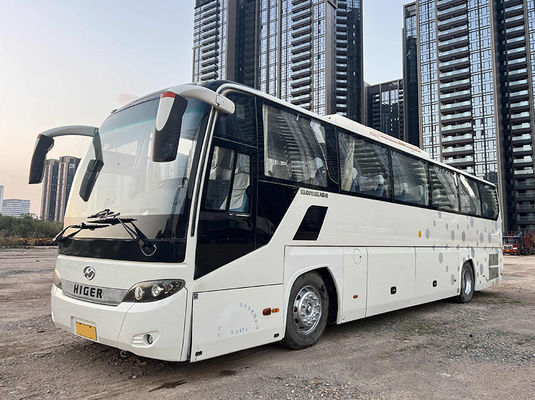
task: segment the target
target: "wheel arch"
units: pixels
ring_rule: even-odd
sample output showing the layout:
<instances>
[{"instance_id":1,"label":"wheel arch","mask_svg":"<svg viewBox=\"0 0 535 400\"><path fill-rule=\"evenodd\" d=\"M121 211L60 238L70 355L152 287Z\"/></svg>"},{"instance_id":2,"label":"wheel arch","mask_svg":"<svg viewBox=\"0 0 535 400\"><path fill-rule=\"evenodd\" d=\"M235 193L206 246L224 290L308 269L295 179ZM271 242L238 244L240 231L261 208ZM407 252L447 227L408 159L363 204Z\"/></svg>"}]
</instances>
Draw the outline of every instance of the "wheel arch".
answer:
<instances>
[{"instance_id":1,"label":"wheel arch","mask_svg":"<svg viewBox=\"0 0 535 400\"><path fill-rule=\"evenodd\" d=\"M302 276L312 272L317 272L321 277L325 283L329 299L329 312L328 323L336 323L338 320L338 314L340 309L339 305L341 301L341 289L337 279L336 274L333 270L332 266L328 265L316 265L300 270L294 274L286 286L285 295L285 300L284 329L286 325L287 310L290 299L289 299L291 290L297 279Z\"/></svg>"},{"instance_id":2,"label":"wheel arch","mask_svg":"<svg viewBox=\"0 0 535 400\"><path fill-rule=\"evenodd\" d=\"M459 291L461 290L462 282L462 271L464 266L467 265L471 268L473 277L474 293L476 290L476 286L477 282L475 268L474 262L472 258L467 258L461 265L459 271Z\"/></svg>"}]
</instances>

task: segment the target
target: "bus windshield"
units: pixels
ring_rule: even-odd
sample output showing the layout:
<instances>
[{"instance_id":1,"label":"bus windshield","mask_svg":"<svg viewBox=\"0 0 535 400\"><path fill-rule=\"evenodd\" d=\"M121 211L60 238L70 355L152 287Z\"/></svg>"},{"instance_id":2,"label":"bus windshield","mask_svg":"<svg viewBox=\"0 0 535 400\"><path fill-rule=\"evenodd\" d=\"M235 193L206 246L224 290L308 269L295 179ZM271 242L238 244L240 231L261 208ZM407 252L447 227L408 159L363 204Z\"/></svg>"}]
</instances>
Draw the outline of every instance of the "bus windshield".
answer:
<instances>
[{"instance_id":1,"label":"bus windshield","mask_svg":"<svg viewBox=\"0 0 535 400\"><path fill-rule=\"evenodd\" d=\"M188 210L187 195L196 144L203 122L207 117L209 106L199 100L189 99L183 118L176 160L169 162L152 162L152 145L159 98L155 98L117 112L106 119L99 130L102 155L100 157L98 146L91 146L80 165L74 180L65 216L65 226L87 221L88 217L103 210L108 209L124 218L133 218L137 227L150 239L180 238L185 236ZM91 167L91 160L101 157L103 165L87 200L83 200L79 194L87 169ZM80 231L75 237L91 237L128 239L128 233L120 226L110 226L105 229Z\"/></svg>"}]
</instances>

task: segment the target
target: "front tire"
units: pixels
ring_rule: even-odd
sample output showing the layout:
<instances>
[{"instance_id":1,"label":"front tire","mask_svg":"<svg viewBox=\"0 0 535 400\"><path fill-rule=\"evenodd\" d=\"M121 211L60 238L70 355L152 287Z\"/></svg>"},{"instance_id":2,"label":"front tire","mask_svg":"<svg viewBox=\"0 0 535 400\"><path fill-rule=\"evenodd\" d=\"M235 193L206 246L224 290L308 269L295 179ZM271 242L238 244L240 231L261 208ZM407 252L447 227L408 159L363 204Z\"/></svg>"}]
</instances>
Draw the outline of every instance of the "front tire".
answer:
<instances>
[{"instance_id":1,"label":"front tire","mask_svg":"<svg viewBox=\"0 0 535 400\"><path fill-rule=\"evenodd\" d=\"M462 268L460 278L461 282L461 286L460 293L457 299L460 303L467 303L471 301L474 293L475 284L475 280L473 271L469 263L465 263Z\"/></svg>"},{"instance_id":2,"label":"front tire","mask_svg":"<svg viewBox=\"0 0 535 400\"><path fill-rule=\"evenodd\" d=\"M288 347L294 349L303 349L312 346L318 341L326 326L328 318L329 300L327 288L320 274L316 272L311 272L297 278L292 287L288 304L285 337L282 342Z\"/></svg>"}]
</instances>

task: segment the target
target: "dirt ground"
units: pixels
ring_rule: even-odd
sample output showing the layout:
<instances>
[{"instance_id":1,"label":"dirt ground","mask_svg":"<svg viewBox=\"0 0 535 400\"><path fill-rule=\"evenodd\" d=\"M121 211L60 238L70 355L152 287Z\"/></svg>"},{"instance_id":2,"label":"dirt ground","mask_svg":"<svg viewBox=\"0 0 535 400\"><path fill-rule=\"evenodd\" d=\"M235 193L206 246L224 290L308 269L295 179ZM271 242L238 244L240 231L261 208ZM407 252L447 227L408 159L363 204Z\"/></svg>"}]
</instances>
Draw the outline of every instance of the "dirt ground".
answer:
<instances>
[{"instance_id":1,"label":"dirt ground","mask_svg":"<svg viewBox=\"0 0 535 400\"><path fill-rule=\"evenodd\" d=\"M301 351L290 351L276 344L264 346L193 364L163 362L142 358L91 342L55 328L50 317L49 295L56 249L0 250L0 399L136 399L140 398L177 399L368 399L535 399L535 257L505 257L505 279L501 284L483 292L478 292L470 304L459 304L446 300L328 328L317 346Z\"/></svg>"}]
</instances>

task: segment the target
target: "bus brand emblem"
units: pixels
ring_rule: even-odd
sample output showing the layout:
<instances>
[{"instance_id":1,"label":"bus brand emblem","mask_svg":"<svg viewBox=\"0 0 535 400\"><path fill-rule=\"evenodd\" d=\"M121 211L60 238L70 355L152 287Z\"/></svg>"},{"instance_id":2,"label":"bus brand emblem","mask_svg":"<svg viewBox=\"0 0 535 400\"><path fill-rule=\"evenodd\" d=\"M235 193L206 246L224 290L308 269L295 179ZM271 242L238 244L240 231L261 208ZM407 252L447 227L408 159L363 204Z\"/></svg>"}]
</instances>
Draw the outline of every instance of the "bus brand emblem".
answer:
<instances>
[{"instance_id":1,"label":"bus brand emblem","mask_svg":"<svg viewBox=\"0 0 535 400\"><path fill-rule=\"evenodd\" d=\"M92 280L94 278L95 274L95 270L92 266L88 266L84 268L83 273L84 277L88 280Z\"/></svg>"},{"instance_id":2,"label":"bus brand emblem","mask_svg":"<svg viewBox=\"0 0 535 400\"><path fill-rule=\"evenodd\" d=\"M324 198L328 198L328 194L326 193L316 191L305 189L301 189L300 192L303 195L317 197Z\"/></svg>"}]
</instances>

